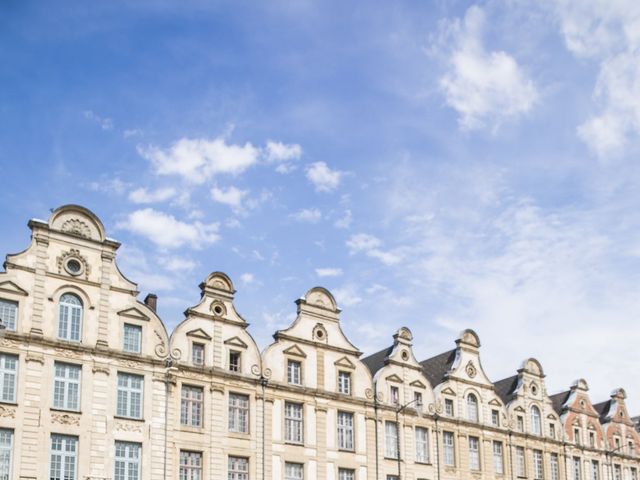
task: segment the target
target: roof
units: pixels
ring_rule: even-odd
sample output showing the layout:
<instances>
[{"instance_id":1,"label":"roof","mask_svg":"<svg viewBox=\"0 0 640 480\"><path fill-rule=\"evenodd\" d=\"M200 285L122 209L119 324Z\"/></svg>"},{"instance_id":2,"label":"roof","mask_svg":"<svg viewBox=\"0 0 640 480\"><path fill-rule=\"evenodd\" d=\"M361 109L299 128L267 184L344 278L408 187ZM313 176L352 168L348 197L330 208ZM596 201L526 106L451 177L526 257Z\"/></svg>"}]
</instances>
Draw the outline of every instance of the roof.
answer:
<instances>
[{"instance_id":1,"label":"roof","mask_svg":"<svg viewBox=\"0 0 640 480\"><path fill-rule=\"evenodd\" d=\"M373 377L385 364L385 359L389 356L393 349L393 345L377 352L362 359L362 361L369 369Z\"/></svg>"},{"instance_id":2,"label":"roof","mask_svg":"<svg viewBox=\"0 0 640 480\"><path fill-rule=\"evenodd\" d=\"M569 397L572 391L568 390L563 392L552 395L549 398L551 399L554 409L558 415L562 415L563 406Z\"/></svg>"},{"instance_id":3,"label":"roof","mask_svg":"<svg viewBox=\"0 0 640 480\"><path fill-rule=\"evenodd\" d=\"M600 418L600 423L604 423L605 420L610 409L611 403L611 399L606 401L595 404L593 404L593 408L595 409L598 414Z\"/></svg>"},{"instance_id":4,"label":"roof","mask_svg":"<svg viewBox=\"0 0 640 480\"><path fill-rule=\"evenodd\" d=\"M518 374L510 377L494 382L494 386L496 393L501 399L506 406L515 396L514 392L518 384Z\"/></svg>"},{"instance_id":5,"label":"roof","mask_svg":"<svg viewBox=\"0 0 640 480\"><path fill-rule=\"evenodd\" d=\"M450 369L456 357L456 349L451 350L420 362L425 376L429 381L434 388L443 381L446 374Z\"/></svg>"},{"instance_id":6,"label":"roof","mask_svg":"<svg viewBox=\"0 0 640 480\"><path fill-rule=\"evenodd\" d=\"M640 416L636 416L631 418L632 422L635 424L636 430L640 431Z\"/></svg>"}]
</instances>

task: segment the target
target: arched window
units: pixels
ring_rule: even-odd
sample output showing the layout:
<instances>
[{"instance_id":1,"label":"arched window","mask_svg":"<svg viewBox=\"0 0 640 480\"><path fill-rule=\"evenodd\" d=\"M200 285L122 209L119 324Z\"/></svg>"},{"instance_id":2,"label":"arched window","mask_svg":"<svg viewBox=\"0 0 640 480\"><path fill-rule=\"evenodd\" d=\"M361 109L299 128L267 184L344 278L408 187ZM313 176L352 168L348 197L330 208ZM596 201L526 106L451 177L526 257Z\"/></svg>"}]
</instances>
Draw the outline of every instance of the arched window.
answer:
<instances>
[{"instance_id":1,"label":"arched window","mask_svg":"<svg viewBox=\"0 0 640 480\"><path fill-rule=\"evenodd\" d=\"M58 337L61 339L79 342L81 338L82 317L83 309L82 302L78 296L70 293L67 293L61 296L59 304Z\"/></svg>"},{"instance_id":2,"label":"arched window","mask_svg":"<svg viewBox=\"0 0 640 480\"><path fill-rule=\"evenodd\" d=\"M473 394L469 394L467 397L467 418L469 421L478 422L479 420L478 402L477 397Z\"/></svg>"},{"instance_id":3,"label":"arched window","mask_svg":"<svg viewBox=\"0 0 640 480\"><path fill-rule=\"evenodd\" d=\"M531 429L533 434L537 435L541 435L541 416L540 411L538 407L534 405L531 408Z\"/></svg>"}]
</instances>

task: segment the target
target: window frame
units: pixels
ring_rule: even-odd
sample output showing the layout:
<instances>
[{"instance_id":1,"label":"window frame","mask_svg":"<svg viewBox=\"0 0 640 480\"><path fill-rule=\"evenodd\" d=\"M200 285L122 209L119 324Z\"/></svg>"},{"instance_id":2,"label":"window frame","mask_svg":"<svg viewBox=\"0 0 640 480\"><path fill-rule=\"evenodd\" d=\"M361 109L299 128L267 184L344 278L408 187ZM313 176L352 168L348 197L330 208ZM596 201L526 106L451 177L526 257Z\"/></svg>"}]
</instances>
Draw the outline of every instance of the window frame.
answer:
<instances>
[{"instance_id":1,"label":"window frame","mask_svg":"<svg viewBox=\"0 0 640 480\"><path fill-rule=\"evenodd\" d=\"M15 432L14 429L8 428L0 428L0 472L4 472L7 477L0 477L3 480L8 480L12 478L13 456L13 452ZM3 466L3 464L6 459L7 464Z\"/></svg>"},{"instance_id":2,"label":"window frame","mask_svg":"<svg viewBox=\"0 0 640 480\"><path fill-rule=\"evenodd\" d=\"M494 440L492 443L492 454L494 473L498 475L504 475L504 444L500 441Z\"/></svg>"},{"instance_id":3,"label":"window frame","mask_svg":"<svg viewBox=\"0 0 640 480\"><path fill-rule=\"evenodd\" d=\"M466 420L475 423L479 423L480 419L480 409L478 397L472 392L467 394L466 399Z\"/></svg>"},{"instance_id":4,"label":"window frame","mask_svg":"<svg viewBox=\"0 0 640 480\"><path fill-rule=\"evenodd\" d=\"M244 456L230 455L229 454L227 464L227 480L248 480L250 471L249 470L249 458Z\"/></svg>"},{"instance_id":5,"label":"window frame","mask_svg":"<svg viewBox=\"0 0 640 480\"><path fill-rule=\"evenodd\" d=\"M78 480L78 452L79 440L78 436L54 433L50 433L49 461L49 480ZM59 475L54 476L54 456L58 457L59 469ZM67 465L72 461L72 478L67 477ZM54 441L60 441L60 448L54 448ZM69 445L73 445L73 454L69 454Z\"/></svg>"},{"instance_id":6,"label":"window frame","mask_svg":"<svg viewBox=\"0 0 640 480\"><path fill-rule=\"evenodd\" d=\"M229 350L228 355L228 371L236 373L240 373L242 370L242 352L238 350Z\"/></svg>"},{"instance_id":7,"label":"window frame","mask_svg":"<svg viewBox=\"0 0 640 480\"><path fill-rule=\"evenodd\" d=\"M52 409L76 412L81 412L82 374L82 366L65 362L58 361L54 361L53 368L54 387L53 388L53 400ZM75 394L75 405L70 405L72 397L71 389L75 386L76 389ZM58 394L60 385L62 389L61 405L57 403L60 398ZM64 376L58 376L58 368L64 369ZM77 378L70 377L70 373L73 371L78 373Z\"/></svg>"},{"instance_id":8,"label":"window frame","mask_svg":"<svg viewBox=\"0 0 640 480\"><path fill-rule=\"evenodd\" d=\"M201 367L205 365L206 348L205 343L192 341L191 344L191 362L194 366ZM196 362L196 350L199 350L200 348L202 354L200 360Z\"/></svg>"},{"instance_id":9,"label":"window frame","mask_svg":"<svg viewBox=\"0 0 640 480\"><path fill-rule=\"evenodd\" d=\"M204 387L196 385L186 384L181 384L180 407L180 425L183 426L193 428L202 428L204 424ZM199 398L197 398L195 394L199 394ZM193 423L195 419L197 422Z\"/></svg>"},{"instance_id":10,"label":"window frame","mask_svg":"<svg viewBox=\"0 0 640 480\"><path fill-rule=\"evenodd\" d=\"M287 358L286 367L286 374L287 384L297 386L303 386L303 370L302 361L294 359Z\"/></svg>"},{"instance_id":11,"label":"window frame","mask_svg":"<svg viewBox=\"0 0 640 480\"><path fill-rule=\"evenodd\" d=\"M399 433L398 422L386 420L385 423L385 458L397 460L400 454L399 449Z\"/></svg>"},{"instance_id":12,"label":"window frame","mask_svg":"<svg viewBox=\"0 0 640 480\"><path fill-rule=\"evenodd\" d=\"M304 404L299 402L285 401L284 404L284 424L285 442L303 446L305 437L304 432Z\"/></svg>"},{"instance_id":13,"label":"window frame","mask_svg":"<svg viewBox=\"0 0 640 480\"><path fill-rule=\"evenodd\" d=\"M67 291L60 295L58 302L58 315L56 328L57 338L61 340L77 343L81 343L83 334L84 303L80 296L73 292ZM74 328L74 323L77 319L74 319L74 312L79 312L77 320L77 338L73 338ZM64 300L65 297L69 297L77 299L78 303L68 302ZM64 331L62 333L63 312L65 312L64 318L65 326ZM66 311L62 309L66 307Z\"/></svg>"},{"instance_id":14,"label":"window frame","mask_svg":"<svg viewBox=\"0 0 640 480\"><path fill-rule=\"evenodd\" d=\"M416 463L429 464L430 462L429 448L430 444L429 433L429 429L425 427L420 426L416 426L414 430L415 446L415 453ZM419 436L418 432L422 432Z\"/></svg>"},{"instance_id":15,"label":"window frame","mask_svg":"<svg viewBox=\"0 0 640 480\"><path fill-rule=\"evenodd\" d=\"M352 378L353 376L351 371L345 370L338 370L337 383L337 389L338 393L345 395L352 395Z\"/></svg>"},{"instance_id":16,"label":"window frame","mask_svg":"<svg viewBox=\"0 0 640 480\"><path fill-rule=\"evenodd\" d=\"M124 371L118 371L116 376L117 388L116 415L118 417L135 419L140 420L144 418L144 375L136 374ZM133 400L134 396L138 394L139 415L137 416L132 414L134 405ZM133 387L132 383L134 379L140 379L140 388ZM120 378L127 378L127 385L120 385ZM121 406L121 401L124 393L124 413L122 413Z\"/></svg>"},{"instance_id":17,"label":"window frame","mask_svg":"<svg viewBox=\"0 0 640 480\"><path fill-rule=\"evenodd\" d=\"M204 477L204 456L202 451L190 450L181 450L179 452L179 478L191 480L194 479L202 480ZM197 462L193 462L194 458L198 460Z\"/></svg>"},{"instance_id":18,"label":"window frame","mask_svg":"<svg viewBox=\"0 0 640 480\"><path fill-rule=\"evenodd\" d=\"M304 470L304 463L294 462L285 462L284 467L284 480L304 480L305 473ZM293 468L299 469L300 476L298 476L296 471L296 476L293 476L289 470Z\"/></svg>"},{"instance_id":19,"label":"window frame","mask_svg":"<svg viewBox=\"0 0 640 480\"><path fill-rule=\"evenodd\" d=\"M481 465L480 442L480 438L475 436L469 436L468 439L469 466L471 471L477 472L481 471Z\"/></svg>"},{"instance_id":20,"label":"window frame","mask_svg":"<svg viewBox=\"0 0 640 480\"><path fill-rule=\"evenodd\" d=\"M118 440L115 440L114 447L114 480L141 480L142 477L141 473L142 461L142 444L138 442L134 442ZM136 472L136 476L132 478L130 475L131 470L130 469L131 465L137 466ZM132 448L136 448L137 457L133 461L130 452ZM124 472L124 476L120 477L118 473L118 467L120 462L122 465L122 471ZM124 456L118 456L118 448L120 445L124 450Z\"/></svg>"},{"instance_id":21,"label":"window frame","mask_svg":"<svg viewBox=\"0 0 640 480\"><path fill-rule=\"evenodd\" d=\"M20 306L20 301L2 297L0 300L0 318L7 331L16 331L19 322ZM12 322L12 324L7 323L6 316L6 312L11 312L12 310L12 315L10 315Z\"/></svg>"},{"instance_id":22,"label":"window frame","mask_svg":"<svg viewBox=\"0 0 640 480\"><path fill-rule=\"evenodd\" d=\"M142 348L143 327L144 326L128 322L125 322L123 325L123 329L122 346L123 352L135 354L142 354ZM136 349L134 350L129 349L127 343L127 329L134 329L138 335Z\"/></svg>"},{"instance_id":23,"label":"window frame","mask_svg":"<svg viewBox=\"0 0 640 480\"><path fill-rule=\"evenodd\" d=\"M443 431L443 457L444 465L448 467L456 467L456 461L455 454L456 450L455 445L455 433L451 431Z\"/></svg>"},{"instance_id":24,"label":"window frame","mask_svg":"<svg viewBox=\"0 0 640 480\"><path fill-rule=\"evenodd\" d=\"M540 409L537 405L532 405L530 408L531 431L533 435L542 436L542 413Z\"/></svg>"},{"instance_id":25,"label":"window frame","mask_svg":"<svg viewBox=\"0 0 640 480\"><path fill-rule=\"evenodd\" d=\"M229 392L228 399L228 411L227 431L231 433L240 434L250 434L250 396L247 394L236 392ZM239 428L244 425L244 429Z\"/></svg>"},{"instance_id":26,"label":"window frame","mask_svg":"<svg viewBox=\"0 0 640 480\"><path fill-rule=\"evenodd\" d=\"M336 417L336 428L338 449L345 451L355 451L355 421L353 412L338 410ZM341 419L350 419L350 426L348 422L342 422Z\"/></svg>"},{"instance_id":27,"label":"window frame","mask_svg":"<svg viewBox=\"0 0 640 480\"><path fill-rule=\"evenodd\" d=\"M0 352L0 403L17 404L18 374L19 374L19 356L17 355L4 352ZM13 360L15 369L7 368L7 360ZM5 397L6 390L10 390L13 394L11 398ZM10 382L7 381L7 377L13 378ZM8 383L12 383L9 389Z\"/></svg>"}]
</instances>

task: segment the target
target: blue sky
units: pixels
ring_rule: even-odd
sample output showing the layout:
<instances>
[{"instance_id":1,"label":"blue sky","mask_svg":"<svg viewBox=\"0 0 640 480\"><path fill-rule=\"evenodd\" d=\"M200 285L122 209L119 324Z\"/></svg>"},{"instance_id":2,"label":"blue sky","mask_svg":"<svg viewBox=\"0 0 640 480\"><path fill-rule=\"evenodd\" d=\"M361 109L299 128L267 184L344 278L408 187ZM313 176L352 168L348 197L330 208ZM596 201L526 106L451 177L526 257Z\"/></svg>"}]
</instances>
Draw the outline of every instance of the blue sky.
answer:
<instances>
[{"instance_id":1,"label":"blue sky","mask_svg":"<svg viewBox=\"0 0 640 480\"><path fill-rule=\"evenodd\" d=\"M27 218L46 218L51 207L79 202L101 216L110 235L122 242L119 265L146 292L157 292L161 317L170 328L182 320L182 311L198 302L198 283L212 270L227 271L237 287L236 305L261 346L295 317L294 300L316 285L326 286L337 296L346 334L367 354L387 346L396 330L405 324L414 331L416 355L423 359L451 348L459 331L470 326L480 334L485 369L494 380L513 374L525 357L538 357L546 371L550 394L568 387L575 378L586 377L594 400L605 400L614 387L625 386L633 412L640 413L640 378L637 345L640 334L640 201L638 159L640 141L640 7L633 1L572 0L461 2L298 2L55 2L4 2L0 10L0 172L3 177L0 250L7 253L23 250L28 241Z\"/></svg>"}]
</instances>

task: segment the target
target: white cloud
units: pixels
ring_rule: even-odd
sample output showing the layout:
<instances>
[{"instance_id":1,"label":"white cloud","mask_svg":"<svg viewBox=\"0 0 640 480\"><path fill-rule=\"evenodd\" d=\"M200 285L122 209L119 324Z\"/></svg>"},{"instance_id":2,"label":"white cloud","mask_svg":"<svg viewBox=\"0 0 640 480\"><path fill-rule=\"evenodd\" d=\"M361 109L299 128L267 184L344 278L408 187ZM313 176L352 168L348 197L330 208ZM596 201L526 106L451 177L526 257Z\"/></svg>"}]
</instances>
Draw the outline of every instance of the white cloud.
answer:
<instances>
[{"instance_id":1,"label":"white cloud","mask_svg":"<svg viewBox=\"0 0 640 480\"><path fill-rule=\"evenodd\" d=\"M531 110L537 99L538 95L535 85L526 75L513 57L504 51L495 51L487 52L483 44L483 32L485 24L485 13L479 6L472 6L467 10L463 21L456 19L445 24L446 32L438 48L444 48L448 56L448 70L440 80L440 86L444 93L447 104L458 112L460 126L464 129L478 129L488 126L495 130L505 121L519 116Z\"/></svg>"},{"instance_id":2,"label":"white cloud","mask_svg":"<svg viewBox=\"0 0 640 480\"><path fill-rule=\"evenodd\" d=\"M249 143L242 145L233 145L227 144L225 139L220 137L212 140L183 138L175 142L171 147L164 149L154 146L144 147L138 146L138 153L150 161L158 175L177 175L192 183L199 184L214 176L221 174L238 175L257 162L260 151Z\"/></svg>"},{"instance_id":3,"label":"white cloud","mask_svg":"<svg viewBox=\"0 0 640 480\"><path fill-rule=\"evenodd\" d=\"M340 276L344 273L343 272L341 268L316 268L315 271L317 276L322 277L335 277Z\"/></svg>"},{"instance_id":4,"label":"white cloud","mask_svg":"<svg viewBox=\"0 0 640 480\"><path fill-rule=\"evenodd\" d=\"M303 209L290 215L290 217L300 222L315 223L319 222L322 218L322 214L320 210L316 208L311 208L309 209Z\"/></svg>"},{"instance_id":5,"label":"white cloud","mask_svg":"<svg viewBox=\"0 0 640 480\"><path fill-rule=\"evenodd\" d=\"M266 145L266 160L270 163L276 163L288 161L297 160L302 156L302 149L300 145L296 144L285 144L281 142L276 142L269 140Z\"/></svg>"},{"instance_id":6,"label":"white cloud","mask_svg":"<svg viewBox=\"0 0 640 480\"><path fill-rule=\"evenodd\" d=\"M97 181L90 182L85 186L90 190L105 193L110 193L121 194L125 192L125 190L129 188L130 184L125 182L118 178L113 178L113 179Z\"/></svg>"},{"instance_id":7,"label":"white cloud","mask_svg":"<svg viewBox=\"0 0 640 480\"><path fill-rule=\"evenodd\" d=\"M159 257L158 262L163 268L169 271L178 273L179 272L189 272L193 270L197 265L197 263L191 259L177 256L171 256L169 257Z\"/></svg>"},{"instance_id":8,"label":"white cloud","mask_svg":"<svg viewBox=\"0 0 640 480\"><path fill-rule=\"evenodd\" d=\"M247 196L249 190L241 190L233 186L231 186L225 190L214 186L211 190L211 196L214 201L231 207L234 211L238 211L242 210L243 199Z\"/></svg>"},{"instance_id":9,"label":"white cloud","mask_svg":"<svg viewBox=\"0 0 640 480\"><path fill-rule=\"evenodd\" d=\"M87 110L82 113L86 119L96 122L103 130L111 130L113 127L113 120L107 117L102 117L90 110Z\"/></svg>"},{"instance_id":10,"label":"white cloud","mask_svg":"<svg viewBox=\"0 0 640 480\"><path fill-rule=\"evenodd\" d=\"M145 204L163 202L175 196L176 190L171 187L160 188L154 191L148 191L146 188L142 187L129 192L129 200L138 204Z\"/></svg>"},{"instance_id":11,"label":"white cloud","mask_svg":"<svg viewBox=\"0 0 640 480\"><path fill-rule=\"evenodd\" d=\"M337 170L331 170L325 162L315 162L307 167L306 175L308 179L314 186L316 191L323 192L330 192L336 189L339 185L344 174L344 173Z\"/></svg>"},{"instance_id":12,"label":"white cloud","mask_svg":"<svg viewBox=\"0 0 640 480\"><path fill-rule=\"evenodd\" d=\"M243 284L246 285L252 284L255 280L255 278L253 274L249 273L243 273L242 275L241 273L240 279Z\"/></svg>"},{"instance_id":13,"label":"white cloud","mask_svg":"<svg viewBox=\"0 0 640 480\"><path fill-rule=\"evenodd\" d=\"M142 130L138 129L127 129L123 131L123 138L128 138L136 136L142 135Z\"/></svg>"},{"instance_id":14,"label":"white cloud","mask_svg":"<svg viewBox=\"0 0 640 480\"><path fill-rule=\"evenodd\" d=\"M346 209L342 217L338 219L334 222L334 227L342 229L346 229L350 228L352 221L352 213L350 209Z\"/></svg>"},{"instance_id":15,"label":"white cloud","mask_svg":"<svg viewBox=\"0 0 640 480\"><path fill-rule=\"evenodd\" d=\"M352 285L347 285L340 288L333 290L332 293L335 297L336 301L340 307L347 307L354 306L361 303L363 300L356 288Z\"/></svg>"},{"instance_id":16,"label":"white cloud","mask_svg":"<svg viewBox=\"0 0 640 480\"><path fill-rule=\"evenodd\" d=\"M381 249L382 243L377 237L367 234L362 233L353 235L347 240L346 244L351 254L363 253L372 258L378 259L379 260L386 265L394 265L401 261L402 255L398 252L386 251Z\"/></svg>"},{"instance_id":17,"label":"white cloud","mask_svg":"<svg viewBox=\"0 0 640 480\"><path fill-rule=\"evenodd\" d=\"M183 247L201 248L205 245L214 244L219 238L217 223L207 224L198 221L189 223L178 220L172 215L149 208L145 208L130 213L125 221L119 223L117 227L145 237L160 247L169 249Z\"/></svg>"},{"instance_id":18,"label":"white cloud","mask_svg":"<svg viewBox=\"0 0 640 480\"><path fill-rule=\"evenodd\" d=\"M558 18L567 49L577 57L583 59L590 59L599 62L599 74L593 93L600 112L594 114L578 127L577 133L592 151L602 158L620 153L627 143L630 136L640 135L640 3L635 0L618 0L607 2L600 0L557 0L551 3Z\"/></svg>"}]
</instances>

